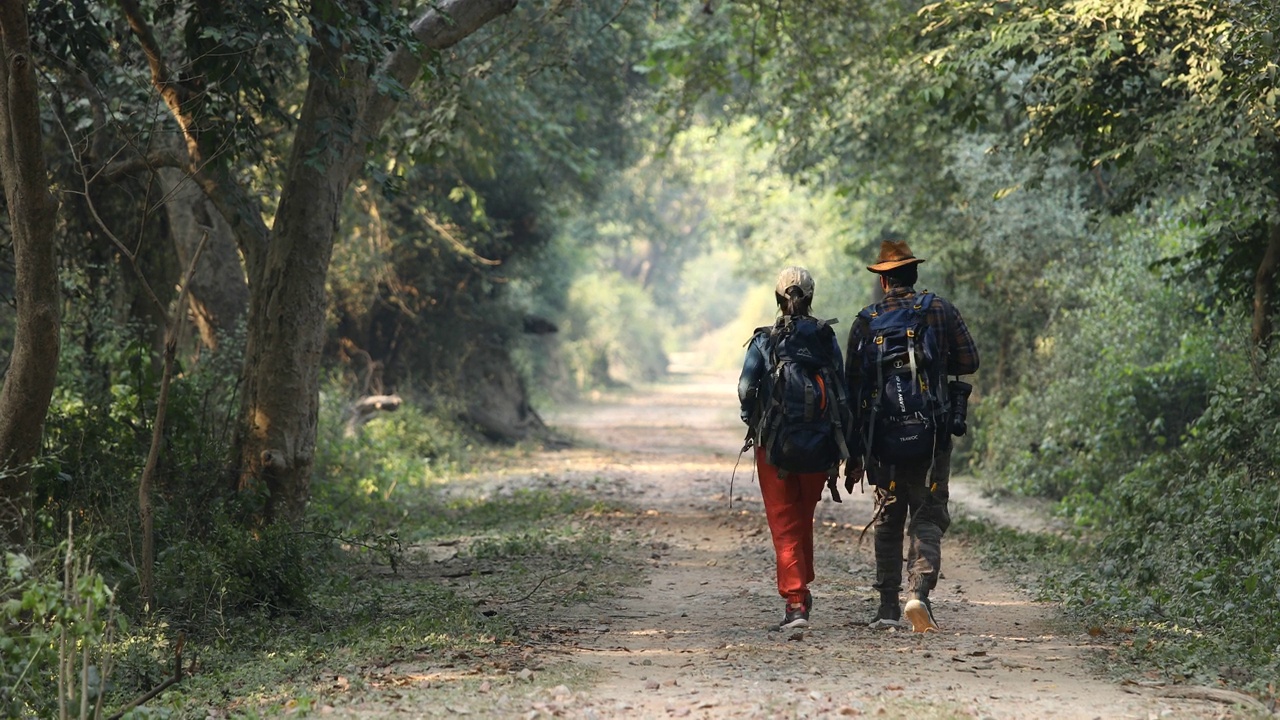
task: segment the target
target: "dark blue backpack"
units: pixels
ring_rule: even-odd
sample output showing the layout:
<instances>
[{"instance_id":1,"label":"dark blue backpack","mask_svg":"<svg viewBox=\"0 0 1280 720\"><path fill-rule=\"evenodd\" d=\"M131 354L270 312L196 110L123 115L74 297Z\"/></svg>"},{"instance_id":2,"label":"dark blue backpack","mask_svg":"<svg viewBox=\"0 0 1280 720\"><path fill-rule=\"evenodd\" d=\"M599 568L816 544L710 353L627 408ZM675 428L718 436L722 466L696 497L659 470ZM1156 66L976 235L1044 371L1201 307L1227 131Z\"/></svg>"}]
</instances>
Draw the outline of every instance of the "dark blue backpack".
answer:
<instances>
[{"instance_id":1,"label":"dark blue backpack","mask_svg":"<svg viewBox=\"0 0 1280 720\"><path fill-rule=\"evenodd\" d=\"M771 373L762 381L769 383L769 390L759 418L759 440L767 461L781 470L792 473L833 472L849 455L844 437L843 415L848 405L843 376L839 377L833 352L834 332L830 326L836 321L824 321L802 316L785 316L770 330L767 345L771 362Z\"/></svg>"},{"instance_id":2,"label":"dark blue backpack","mask_svg":"<svg viewBox=\"0 0 1280 720\"><path fill-rule=\"evenodd\" d=\"M935 334L927 322L927 311L936 298L932 293L924 293L911 305L885 311L874 305L864 309L858 317L869 324L870 331L857 350L862 371L862 385L858 391L864 426L864 447L882 463L892 464L930 459L934 454L936 442L946 437L938 431L946 408L942 357Z\"/></svg>"}]
</instances>

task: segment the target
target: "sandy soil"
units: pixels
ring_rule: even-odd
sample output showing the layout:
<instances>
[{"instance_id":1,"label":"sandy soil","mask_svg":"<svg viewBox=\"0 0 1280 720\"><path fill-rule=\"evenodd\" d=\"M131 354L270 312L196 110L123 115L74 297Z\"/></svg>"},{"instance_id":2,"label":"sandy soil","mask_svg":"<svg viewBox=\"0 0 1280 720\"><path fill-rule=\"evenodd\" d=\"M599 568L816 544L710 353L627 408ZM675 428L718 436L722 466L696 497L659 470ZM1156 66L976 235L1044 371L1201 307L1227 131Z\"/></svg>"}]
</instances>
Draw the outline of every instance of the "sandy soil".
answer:
<instances>
[{"instance_id":1,"label":"sandy soil","mask_svg":"<svg viewBox=\"0 0 1280 720\"><path fill-rule=\"evenodd\" d=\"M729 507L730 478L741 442L733 377L686 374L660 386L614 395L547 415L548 422L581 440L575 449L538 453L524 472L542 482L589 488L643 509L616 530L645 546L643 582L621 595L578 606L531 608L523 619L534 624L526 669L483 683L468 697L411 693L395 703L401 712L437 716L620 718L794 718L864 716L895 718L1235 718L1252 716L1221 702L1161 696L1169 689L1118 683L1103 676L1096 661L1112 638L1095 638L979 565L972 551L953 540L944 541L944 574L933 601L942 633L924 635L865 627L875 608L870 536L859 546L858 534L873 512L869 492L819 504L812 627L802 632L775 631L784 606L775 589L773 551L748 456L737 469L732 511ZM1031 528L1047 527L1031 508L1005 508L980 498L973 485L954 490L959 513L969 508L1000 521ZM390 715L391 706L372 698L356 716ZM493 482L511 484L515 478L508 473Z\"/></svg>"}]
</instances>

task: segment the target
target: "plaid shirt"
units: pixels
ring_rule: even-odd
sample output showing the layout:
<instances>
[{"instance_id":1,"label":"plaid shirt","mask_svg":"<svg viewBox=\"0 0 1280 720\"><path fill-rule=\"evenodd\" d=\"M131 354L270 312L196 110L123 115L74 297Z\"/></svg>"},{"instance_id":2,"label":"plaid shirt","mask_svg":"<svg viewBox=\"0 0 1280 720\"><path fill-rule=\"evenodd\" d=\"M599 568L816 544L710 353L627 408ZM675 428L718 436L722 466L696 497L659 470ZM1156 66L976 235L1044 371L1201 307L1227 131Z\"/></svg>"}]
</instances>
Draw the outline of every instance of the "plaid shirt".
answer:
<instances>
[{"instance_id":1,"label":"plaid shirt","mask_svg":"<svg viewBox=\"0 0 1280 720\"><path fill-rule=\"evenodd\" d=\"M934 329L940 352L945 359L945 375L964 375L974 373L979 367L978 350L958 310L948 301L935 295L935 299L926 312L926 321ZM859 315L850 331L845 356L846 360L845 371L847 387L852 399L858 397L862 381L861 348L870 337L869 324ZM917 292L911 287L896 287L890 289L882 301L875 304L882 312L912 305ZM855 400L852 404L855 417L853 425L858 429L861 424L861 404Z\"/></svg>"}]
</instances>

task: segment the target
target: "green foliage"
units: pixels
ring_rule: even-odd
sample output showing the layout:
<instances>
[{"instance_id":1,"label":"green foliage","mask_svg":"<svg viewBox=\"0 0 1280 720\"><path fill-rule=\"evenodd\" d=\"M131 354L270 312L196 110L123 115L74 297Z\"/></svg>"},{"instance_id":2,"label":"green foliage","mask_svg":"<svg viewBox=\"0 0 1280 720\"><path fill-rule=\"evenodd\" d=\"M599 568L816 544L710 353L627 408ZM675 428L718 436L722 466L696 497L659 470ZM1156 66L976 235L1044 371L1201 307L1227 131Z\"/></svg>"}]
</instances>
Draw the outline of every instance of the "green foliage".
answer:
<instances>
[{"instance_id":1,"label":"green foliage","mask_svg":"<svg viewBox=\"0 0 1280 720\"><path fill-rule=\"evenodd\" d=\"M524 630L519 614L502 607L536 594L535 606L554 606L604 596L635 577L631 565L618 562L618 544L598 521L600 507L586 494L536 488L483 492L468 486L466 476L451 473L432 486L415 485L415 478L401 478L386 505L397 506L392 528L407 544L398 562L390 568L346 539L337 541L343 549L309 587L306 611L286 614L250 613L229 614L213 625L217 633L202 635L198 644L202 669L152 704L186 718L226 710L252 717L314 706L333 691L314 683L318 675L343 675L355 691L371 680L365 668L406 662L467 657L501 659ZM423 549L428 546L458 548L458 556L452 562L477 571L460 587L449 587ZM130 645L131 666L143 670L163 661L166 643L140 630ZM389 459L388 467L410 467L417 451L407 443L398 448L380 445L399 459ZM364 507L361 489L349 484L325 496L335 503L345 491L352 507Z\"/></svg>"},{"instance_id":2,"label":"green foliage","mask_svg":"<svg viewBox=\"0 0 1280 720\"><path fill-rule=\"evenodd\" d=\"M1106 248L1105 263L1061 275L1076 285L1080 305L1059 311L1039 338L1031 368L1016 392L983 403L978 448L983 469L1009 490L1061 499L1060 509L1094 536L1067 561L1059 561L1043 588L1095 627L1138 629L1121 652L1176 679L1207 683L1223 681L1261 691L1276 671L1275 650L1280 644L1280 626L1256 620L1280 614L1274 583L1279 574L1280 516L1268 502L1275 480L1278 379L1275 363L1264 363L1259 375L1247 361L1245 319L1210 303L1204 286L1161 274L1160 260L1196 242L1197 234L1180 225L1156 224L1149 229L1134 228ZM1060 555L1049 548L1016 550L1048 559Z\"/></svg>"},{"instance_id":3,"label":"green foliage","mask_svg":"<svg viewBox=\"0 0 1280 720\"><path fill-rule=\"evenodd\" d=\"M1277 100L1274 72L1267 70L1272 53L1261 39L1277 18L1260 3L1223 3L1212 0L1186 0L1171 3L1119 2L1064 3L1048 0L1010 4L963 0L933 4L920 15L926 50L920 59L936 71L938 89L970 95L951 99L972 105L977 95L995 84L1009 86L1009 77L1022 71L1013 100L1027 120L1023 142L1029 145L1069 138L1079 141L1082 159L1090 163L1177 160L1164 166L1196 174L1195 162L1224 163L1253 154L1252 139L1274 135Z\"/></svg>"},{"instance_id":4,"label":"green foliage","mask_svg":"<svg viewBox=\"0 0 1280 720\"><path fill-rule=\"evenodd\" d=\"M1270 500L1277 478L1277 438L1280 428L1276 391L1280 374L1271 364L1260 377L1246 370L1224 378L1214 387L1209 407L1188 432L1188 440L1174 453L1142 462L1100 493L1101 518L1111 529L1099 545L1105 568L1111 571L1086 586L1102 610L1122 618L1136 618L1158 629L1185 628L1190 648L1208 655L1202 668L1217 670L1218 662L1244 668L1258 688L1276 674L1276 648L1280 646L1280 626L1253 621L1280 614L1280 599L1274 591L1280 570L1280 516ZM1160 642L1176 639L1165 633Z\"/></svg>"},{"instance_id":5,"label":"green foliage","mask_svg":"<svg viewBox=\"0 0 1280 720\"><path fill-rule=\"evenodd\" d=\"M158 551L156 572L157 604L175 627L196 631L225 628L229 618L254 613L296 613L308 609L310 591L324 569L332 565L332 538L313 522L306 527L297 529L274 524L258 529L244 528L235 512L219 505L207 521L208 529L199 535L174 537Z\"/></svg>"},{"instance_id":6,"label":"green foliage","mask_svg":"<svg viewBox=\"0 0 1280 720\"><path fill-rule=\"evenodd\" d=\"M1207 314L1197 288L1168 280L1149 268L1161 257L1159 235L1178 244L1179 228L1158 228L1109 243L1091 267L1061 268L1059 281L1070 284L1080 303L1072 309L1060 308L1049 326L1038 335L1027 373L1016 391L980 404L978 451L985 471L1016 491L1059 499L1077 492L1083 499L1094 495L1144 457L1174 449L1206 406L1210 390L1231 367L1227 342L1241 327L1239 319L1224 326L1221 314ZM1076 510L1085 511L1089 503L1081 502Z\"/></svg>"},{"instance_id":7,"label":"green foliage","mask_svg":"<svg viewBox=\"0 0 1280 720\"><path fill-rule=\"evenodd\" d=\"M1050 563L1038 568L1045 596L1059 601L1091 627L1132 634L1115 652L1126 662L1155 668L1174 681L1213 685L1223 682L1264 694L1279 670L1280 627L1268 620L1280 614L1280 599L1274 590L1280 574L1280 516L1274 503L1280 422L1276 393L1280 376L1272 364L1261 377L1239 368L1218 381L1206 410L1186 432L1184 442L1172 452L1150 455L1106 478L1092 478L1099 490L1086 501L1079 493L1063 502L1068 509L1088 503L1086 516L1100 532L1090 547L1078 546L1065 554L1044 547L1003 548L1002 553Z\"/></svg>"},{"instance_id":8,"label":"green foliage","mask_svg":"<svg viewBox=\"0 0 1280 720\"><path fill-rule=\"evenodd\" d=\"M1194 0L1166 3L1029 1L1016 4L961 0L930 4L911 25L921 39L915 61L929 69L921 77L958 120L1000 131L1004 145L1033 153L1068 149L1073 164L1094 174L1101 191L1099 206L1119 213L1188 195L1196 200L1179 211L1205 230L1198 245L1181 259L1198 278L1212 282L1215 294L1244 304L1251 299L1250 281L1262 258L1268 217L1274 217L1277 200L1274 174L1280 89L1275 72L1273 38L1280 20L1272 3Z\"/></svg>"},{"instance_id":9,"label":"green foliage","mask_svg":"<svg viewBox=\"0 0 1280 720\"><path fill-rule=\"evenodd\" d=\"M592 206L618 166L627 164L646 129L634 121L635 108L644 104L648 89L630 69L648 22L645 10L600 0L568 3L544 2L520 3L507 20L480 30L452 55L432 60L423 93L406 98L386 132L385 145L369 164L370 176L346 214L352 241L336 247L330 285L334 300L335 339L349 341L383 366L382 387L429 392L434 399L463 406L494 390L471 376L486 376L490 367L476 371L478 355L498 364L509 354L528 378L560 380L561 363L550 355L546 337L525 334L525 326L557 321L574 275L592 270L580 249L592 243L580 235L567 245L556 231L562 219Z\"/></svg>"},{"instance_id":10,"label":"green foliage","mask_svg":"<svg viewBox=\"0 0 1280 720\"><path fill-rule=\"evenodd\" d=\"M315 513L344 534L383 531L401 522L409 512L404 500L444 482L450 474L468 465L472 439L455 423L437 414L429 414L410 401L394 412L377 416L355 431L348 423L346 397L337 383L332 383L322 395L314 485Z\"/></svg>"},{"instance_id":11,"label":"green foliage","mask_svg":"<svg viewBox=\"0 0 1280 720\"><path fill-rule=\"evenodd\" d=\"M356 690L368 681L366 674L354 668L379 667L426 657L443 658L461 654L493 652L510 638L510 626L500 618L490 619L478 612L472 599L430 580L362 573L358 567L347 567L313 594L313 610L301 617L238 617L233 620L222 639L199 645L202 672L188 678L151 703L155 710L179 717L200 717L229 711L236 717L263 717L315 708L325 689L315 683L316 675L345 676ZM151 663L164 657L151 651L157 645L141 637L137 652L139 661L156 654Z\"/></svg>"},{"instance_id":12,"label":"green foliage","mask_svg":"<svg viewBox=\"0 0 1280 720\"><path fill-rule=\"evenodd\" d=\"M667 360L664 344L670 325L663 322L664 314L658 311L651 297L639 286L616 273L600 273L580 276L569 289L567 318L562 329L565 356L577 387L586 389L604 387L617 383L635 383L655 380L665 372Z\"/></svg>"},{"instance_id":13,"label":"green foliage","mask_svg":"<svg viewBox=\"0 0 1280 720\"><path fill-rule=\"evenodd\" d=\"M176 377L171 389L155 497L156 605L148 615L182 631L226 626L227 618L240 613L296 611L305 608L317 568L326 567L329 542L322 531L311 528L248 528L239 523L241 499L230 497L225 467L239 359L235 334L227 334L221 352L208 354ZM47 424L45 453L36 475L36 493L48 518L73 514L91 533L88 543L97 567L126 610L139 615L136 549L141 541L136 489L150 443L158 383L158 363L141 328L132 325L117 331L96 324L102 306L69 317L67 329L92 340L67 347L62 355L63 371Z\"/></svg>"},{"instance_id":14,"label":"green foliage","mask_svg":"<svg viewBox=\"0 0 1280 720\"><path fill-rule=\"evenodd\" d=\"M90 570L87 558L64 542L49 552L34 556L6 552L0 586L0 710L8 717L54 717L59 711L59 691L65 692L67 705L79 716L80 701L79 682L82 670L89 680L85 690L91 709L103 690L110 661L106 647L120 620L114 615L114 596L101 575Z\"/></svg>"}]
</instances>

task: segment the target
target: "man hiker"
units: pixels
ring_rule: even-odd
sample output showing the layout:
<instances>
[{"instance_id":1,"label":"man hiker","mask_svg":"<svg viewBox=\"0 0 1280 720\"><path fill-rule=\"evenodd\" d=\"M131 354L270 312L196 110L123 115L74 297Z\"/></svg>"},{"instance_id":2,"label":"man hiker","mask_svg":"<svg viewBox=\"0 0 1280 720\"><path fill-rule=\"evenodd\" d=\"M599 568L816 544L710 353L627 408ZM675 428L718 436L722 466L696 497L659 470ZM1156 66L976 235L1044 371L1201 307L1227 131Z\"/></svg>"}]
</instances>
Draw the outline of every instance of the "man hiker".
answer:
<instances>
[{"instance_id":1,"label":"man hiker","mask_svg":"<svg viewBox=\"0 0 1280 720\"><path fill-rule=\"evenodd\" d=\"M809 586L814 579L813 516L825 485L831 486L834 498L839 463L848 456L845 434L850 418L841 351L830 322L810 316L815 284L809 272L800 266L782 269L774 286L779 315L774 325L758 328L750 339L738 385L742 421L749 425L746 447L754 445L761 492L776 555L777 590L786 603L780 629L807 627L813 604Z\"/></svg>"},{"instance_id":2,"label":"man hiker","mask_svg":"<svg viewBox=\"0 0 1280 720\"><path fill-rule=\"evenodd\" d=\"M853 425L849 436L853 454L845 468L845 486L848 491L865 476L875 488L876 511L872 521L876 566L875 586L880 596L878 612L869 624L873 628L901 627L904 612L915 633L939 630L928 595L937 585L941 564L941 540L951 521L948 510L951 436L964 434L969 384L959 381L958 376L975 372L980 364L977 348L958 310L942 297L914 290L920 262L904 240L882 241L878 261L866 269L878 275L885 298L861 310L850 331L847 346L846 383L853 396ZM903 609L898 598L902 583L904 526L909 541L906 562L908 568L907 603ZM950 384L945 377L957 376Z\"/></svg>"}]
</instances>

